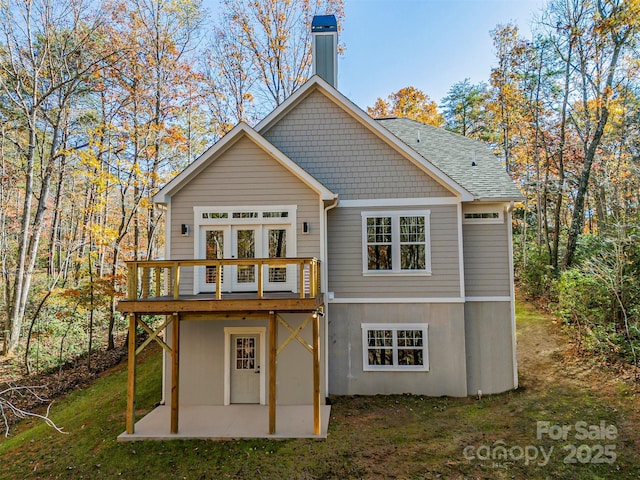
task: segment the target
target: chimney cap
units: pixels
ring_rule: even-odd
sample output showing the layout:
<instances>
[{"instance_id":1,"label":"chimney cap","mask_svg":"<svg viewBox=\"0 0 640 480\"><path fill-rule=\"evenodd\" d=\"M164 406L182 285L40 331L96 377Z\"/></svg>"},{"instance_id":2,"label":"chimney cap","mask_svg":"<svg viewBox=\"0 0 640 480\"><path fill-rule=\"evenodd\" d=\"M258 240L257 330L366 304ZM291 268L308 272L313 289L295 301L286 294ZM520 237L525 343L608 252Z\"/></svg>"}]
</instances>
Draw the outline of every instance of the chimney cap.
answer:
<instances>
[{"instance_id":1,"label":"chimney cap","mask_svg":"<svg viewBox=\"0 0 640 480\"><path fill-rule=\"evenodd\" d=\"M328 32L337 32L337 21L335 15L317 15L313 17L311 29L313 33Z\"/></svg>"}]
</instances>

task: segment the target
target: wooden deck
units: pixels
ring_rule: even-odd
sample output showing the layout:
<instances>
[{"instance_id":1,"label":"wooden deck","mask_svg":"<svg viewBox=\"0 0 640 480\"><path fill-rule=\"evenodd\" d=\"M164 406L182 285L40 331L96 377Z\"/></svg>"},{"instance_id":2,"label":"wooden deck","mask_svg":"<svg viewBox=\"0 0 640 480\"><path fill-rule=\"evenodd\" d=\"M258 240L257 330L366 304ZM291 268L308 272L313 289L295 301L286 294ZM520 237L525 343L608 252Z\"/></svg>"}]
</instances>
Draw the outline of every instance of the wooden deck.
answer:
<instances>
[{"instance_id":1,"label":"wooden deck","mask_svg":"<svg viewBox=\"0 0 640 480\"><path fill-rule=\"evenodd\" d=\"M179 295L177 299L172 296L166 296L128 300L123 300L118 303L117 310L123 313L134 313L148 315L165 315L174 313L195 314L213 313L208 317L221 319L236 317L240 314L251 315L260 314L264 318L269 311L292 312L311 312L317 310L324 302L324 294L318 293L312 297L300 298L299 294L294 292L263 292L261 298L257 292L239 292L235 293L222 293L218 300L215 293L211 293L192 295Z\"/></svg>"},{"instance_id":2,"label":"wooden deck","mask_svg":"<svg viewBox=\"0 0 640 480\"><path fill-rule=\"evenodd\" d=\"M320 287L320 276L319 261L314 258L258 258L250 259L140 261L127 262L128 270L127 299L118 303L117 310L123 313L148 315L182 313L217 313L285 311L290 312L314 312L325 302ZM215 281L210 285L215 289L215 293L196 294L192 295L186 294L181 286L181 269L204 268L215 269ZM225 268L238 268L239 266L256 268L256 290L252 292L225 292L221 274ZM270 268L295 268L296 284L297 291L278 292L265 290L264 272Z\"/></svg>"},{"instance_id":3,"label":"wooden deck","mask_svg":"<svg viewBox=\"0 0 640 480\"><path fill-rule=\"evenodd\" d=\"M170 406L162 412L168 412L169 432L173 435L178 435L179 415L180 325L184 320L240 320L248 318L268 319L269 378L268 407L268 436L281 434L276 428L276 360L279 353L293 340L300 342L312 355L313 397L313 436L320 436L322 431L320 396L320 328L319 317L324 316L324 296L321 289L319 261L314 258L259 258L251 259L141 261L128 262L127 299L118 303L117 310L128 316L129 324L127 407L126 418L126 436L135 438L136 357L149 343L156 341L169 355L171 366ZM199 268L215 269L215 293L185 294L180 282L182 268ZM254 266L256 292L223 292L223 272L225 268L237 268ZM295 291L265 291L265 272L273 268L295 270ZM306 313L308 318L299 327L294 328L278 313ZM165 321L153 329L146 323L143 316L165 315ZM278 325L283 325L291 334L280 346L277 336ZM308 343L299 335L306 325L310 325L312 330L312 344ZM142 328L148 336L138 347L136 339L138 327ZM171 344L166 344L160 332L169 329L171 333Z\"/></svg>"}]
</instances>

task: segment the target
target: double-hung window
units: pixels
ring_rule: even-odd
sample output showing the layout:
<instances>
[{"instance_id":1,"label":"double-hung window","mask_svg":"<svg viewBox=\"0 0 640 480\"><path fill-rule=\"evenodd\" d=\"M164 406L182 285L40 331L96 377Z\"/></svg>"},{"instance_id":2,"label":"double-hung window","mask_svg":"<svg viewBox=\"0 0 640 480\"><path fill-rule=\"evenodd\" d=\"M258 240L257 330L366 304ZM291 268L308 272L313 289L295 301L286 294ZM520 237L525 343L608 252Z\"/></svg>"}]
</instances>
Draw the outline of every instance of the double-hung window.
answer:
<instances>
[{"instance_id":1,"label":"double-hung window","mask_svg":"<svg viewBox=\"0 0 640 480\"><path fill-rule=\"evenodd\" d=\"M388 273L411 274L431 274L431 267L429 234L430 230L430 211L393 212L362 212L363 244L363 272L367 274Z\"/></svg>"},{"instance_id":2,"label":"double-hung window","mask_svg":"<svg viewBox=\"0 0 640 480\"><path fill-rule=\"evenodd\" d=\"M386 370L399 371L410 370L429 371L428 356L428 324L362 324L363 350L363 371L370 371Z\"/></svg>"}]
</instances>

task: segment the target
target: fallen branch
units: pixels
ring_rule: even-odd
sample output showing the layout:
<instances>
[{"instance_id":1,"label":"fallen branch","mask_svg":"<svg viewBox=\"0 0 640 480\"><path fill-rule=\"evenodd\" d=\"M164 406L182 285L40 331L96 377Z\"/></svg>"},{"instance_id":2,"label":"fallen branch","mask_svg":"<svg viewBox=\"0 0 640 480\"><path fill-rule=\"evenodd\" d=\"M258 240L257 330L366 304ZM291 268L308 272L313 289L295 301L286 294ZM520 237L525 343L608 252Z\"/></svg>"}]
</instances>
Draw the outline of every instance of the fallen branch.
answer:
<instances>
[{"instance_id":1,"label":"fallen branch","mask_svg":"<svg viewBox=\"0 0 640 480\"><path fill-rule=\"evenodd\" d=\"M0 391L0 414L4 423L5 429L5 437L9 437L10 427L8 415L12 415L19 419L24 419L28 417L38 418L42 420L53 429L62 434L68 434L68 432L64 432L62 427L58 427L49 415L53 401L49 402L46 411L44 415L29 411L19 407L12 401L11 397L15 395L21 397L32 396L40 402L47 402L47 400L38 395L35 390L39 388L46 388L43 386L19 386L8 382L6 389Z\"/></svg>"}]
</instances>

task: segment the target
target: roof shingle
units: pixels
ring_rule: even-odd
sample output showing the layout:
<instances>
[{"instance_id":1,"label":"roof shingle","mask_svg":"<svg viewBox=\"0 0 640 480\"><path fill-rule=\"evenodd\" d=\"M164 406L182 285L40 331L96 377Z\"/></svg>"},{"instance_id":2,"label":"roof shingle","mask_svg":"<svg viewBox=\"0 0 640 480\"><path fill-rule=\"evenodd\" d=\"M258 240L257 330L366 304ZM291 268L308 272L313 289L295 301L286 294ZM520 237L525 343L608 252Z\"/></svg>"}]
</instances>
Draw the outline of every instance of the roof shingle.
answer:
<instances>
[{"instance_id":1,"label":"roof shingle","mask_svg":"<svg viewBox=\"0 0 640 480\"><path fill-rule=\"evenodd\" d=\"M460 185L472 194L479 200L519 200L523 198L521 193L509 175L505 170L498 157L491 152L488 146L478 141L435 127L405 118L387 118L376 120L381 125Z\"/></svg>"}]
</instances>

